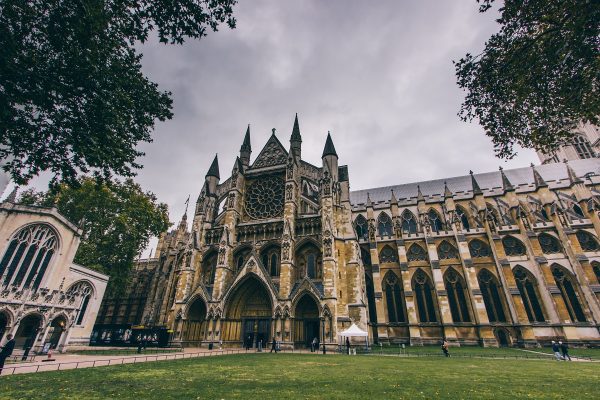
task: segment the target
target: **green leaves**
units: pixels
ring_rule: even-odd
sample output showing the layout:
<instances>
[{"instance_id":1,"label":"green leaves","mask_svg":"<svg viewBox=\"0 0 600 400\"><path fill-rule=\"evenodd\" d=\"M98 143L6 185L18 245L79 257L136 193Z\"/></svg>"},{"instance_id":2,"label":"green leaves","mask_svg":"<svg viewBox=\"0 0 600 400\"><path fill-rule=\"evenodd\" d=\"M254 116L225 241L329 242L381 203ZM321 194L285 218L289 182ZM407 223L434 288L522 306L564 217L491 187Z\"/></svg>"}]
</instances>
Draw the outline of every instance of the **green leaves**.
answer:
<instances>
[{"instance_id":1,"label":"green leaves","mask_svg":"<svg viewBox=\"0 0 600 400\"><path fill-rule=\"evenodd\" d=\"M53 187L47 192L36 192L29 190L22 193L19 202L31 205L55 206L66 218L83 228L82 240L75 258L75 262L97 269L111 276L109 291L119 291L124 288L135 257L146 247L151 237L160 235L169 228L168 211L166 204L157 202L156 196L150 192L144 192L140 186L131 180L100 183L88 176L78 179L77 185L60 184Z\"/></svg>"},{"instance_id":2,"label":"green leaves","mask_svg":"<svg viewBox=\"0 0 600 400\"><path fill-rule=\"evenodd\" d=\"M8 159L7 170L17 184L23 184L40 172L48 170L54 173L56 180L75 181L79 174L90 174L108 179L114 174L127 177L134 175L134 169L142 167L134 161L144 154L135 148L139 142L151 142L151 132L156 120L163 121L172 117L170 93L162 91L141 72L141 56L133 46L138 41L145 42L154 29L162 42L182 43L186 37L199 38L206 35L206 28L216 31L221 22L235 28L235 19L231 16L234 0L125 1L118 0L5 0L0 5L0 159Z\"/></svg>"},{"instance_id":3,"label":"green leaves","mask_svg":"<svg viewBox=\"0 0 600 400\"><path fill-rule=\"evenodd\" d=\"M549 153L560 144L571 139L573 135L572 130L580 123L598 124L600 112L600 97L598 91L600 83L600 7L597 0L560 0L549 2L542 0L507 0L500 9L501 15L498 21L501 26L500 32L492 36L486 44L485 50L479 56L468 54L455 64L458 85L467 92L459 114L462 120L469 121L477 119L491 138L498 156L511 159L515 154L514 145L529 147ZM484 12L491 7L493 0L482 0L479 11Z\"/></svg>"}]
</instances>

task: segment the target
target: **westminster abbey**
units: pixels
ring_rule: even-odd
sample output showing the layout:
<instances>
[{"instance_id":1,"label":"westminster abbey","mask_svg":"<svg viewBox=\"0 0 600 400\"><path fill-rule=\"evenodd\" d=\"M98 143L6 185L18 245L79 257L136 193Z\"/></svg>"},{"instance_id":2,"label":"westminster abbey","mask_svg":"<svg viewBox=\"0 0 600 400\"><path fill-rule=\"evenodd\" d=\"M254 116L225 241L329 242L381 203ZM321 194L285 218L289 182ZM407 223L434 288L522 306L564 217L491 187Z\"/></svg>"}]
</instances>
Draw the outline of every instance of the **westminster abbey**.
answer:
<instances>
[{"instance_id":1,"label":"westminster abbey","mask_svg":"<svg viewBox=\"0 0 600 400\"><path fill-rule=\"evenodd\" d=\"M252 163L249 127L231 173L222 180L217 158L211 164L193 211L190 231L186 214L177 228L161 237L154 258L138 260L127 296L105 299L97 321L96 337L121 336L128 326L164 328L171 341L187 346L202 346L217 342L230 347L246 344L267 346L275 339L284 347L303 347L315 338L323 345L334 347L340 342L339 333L354 323L369 333L371 342L421 344L439 343L443 338L456 345L508 346L535 346L559 338L574 344L600 344L600 161L596 158L485 173L350 192L349 166L340 165L331 136L327 135L320 166L302 160L302 138L296 116L288 146L283 145L274 132Z\"/></svg>"}]
</instances>

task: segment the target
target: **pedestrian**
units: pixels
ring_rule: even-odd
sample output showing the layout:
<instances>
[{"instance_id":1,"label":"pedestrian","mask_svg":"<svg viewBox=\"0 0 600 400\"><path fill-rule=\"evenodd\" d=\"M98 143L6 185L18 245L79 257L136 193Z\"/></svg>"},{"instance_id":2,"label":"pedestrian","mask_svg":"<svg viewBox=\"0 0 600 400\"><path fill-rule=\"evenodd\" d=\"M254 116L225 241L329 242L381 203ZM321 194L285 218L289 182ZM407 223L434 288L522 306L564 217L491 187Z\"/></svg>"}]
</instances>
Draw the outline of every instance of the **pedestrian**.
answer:
<instances>
[{"instance_id":1,"label":"pedestrian","mask_svg":"<svg viewBox=\"0 0 600 400\"><path fill-rule=\"evenodd\" d=\"M442 350L445 356L446 357L450 357L449 351L449 347L448 343L446 339L444 339L442 345Z\"/></svg>"},{"instance_id":2,"label":"pedestrian","mask_svg":"<svg viewBox=\"0 0 600 400\"><path fill-rule=\"evenodd\" d=\"M8 334L7 337L7 341L0 351L0 375L1 373L6 359L11 356L15 346L15 341L13 338L12 334Z\"/></svg>"},{"instance_id":3,"label":"pedestrian","mask_svg":"<svg viewBox=\"0 0 600 400\"><path fill-rule=\"evenodd\" d=\"M250 335L249 334L246 340L246 350L248 351L250 349L252 340Z\"/></svg>"},{"instance_id":4,"label":"pedestrian","mask_svg":"<svg viewBox=\"0 0 600 400\"><path fill-rule=\"evenodd\" d=\"M562 357L560 353L560 348L558 343L556 343L553 339L552 344L552 350L555 356L556 360L557 361L563 360L562 359Z\"/></svg>"},{"instance_id":5,"label":"pedestrian","mask_svg":"<svg viewBox=\"0 0 600 400\"><path fill-rule=\"evenodd\" d=\"M311 343L311 352L315 352L317 345L318 342L316 337L314 337Z\"/></svg>"},{"instance_id":6,"label":"pedestrian","mask_svg":"<svg viewBox=\"0 0 600 400\"><path fill-rule=\"evenodd\" d=\"M223 342L222 339L219 339L219 350L222 350L222 346Z\"/></svg>"},{"instance_id":7,"label":"pedestrian","mask_svg":"<svg viewBox=\"0 0 600 400\"><path fill-rule=\"evenodd\" d=\"M350 353L350 342L348 337L346 337L346 351L349 356Z\"/></svg>"},{"instance_id":8,"label":"pedestrian","mask_svg":"<svg viewBox=\"0 0 600 400\"><path fill-rule=\"evenodd\" d=\"M272 341L272 345L271 347L270 352L271 354L274 350L276 354L277 352L276 341L274 338Z\"/></svg>"},{"instance_id":9,"label":"pedestrian","mask_svg":"<svg viewBox=\"0 0 600 400\"><path fill-rule=\"evenodd\" d=\"M567 362L567 358L570 361L572 361L570 356L568 353L568 345L565 343L561 341L559 341L559 344L562 355L563 360Z\"/></svg>"}]
</instances>

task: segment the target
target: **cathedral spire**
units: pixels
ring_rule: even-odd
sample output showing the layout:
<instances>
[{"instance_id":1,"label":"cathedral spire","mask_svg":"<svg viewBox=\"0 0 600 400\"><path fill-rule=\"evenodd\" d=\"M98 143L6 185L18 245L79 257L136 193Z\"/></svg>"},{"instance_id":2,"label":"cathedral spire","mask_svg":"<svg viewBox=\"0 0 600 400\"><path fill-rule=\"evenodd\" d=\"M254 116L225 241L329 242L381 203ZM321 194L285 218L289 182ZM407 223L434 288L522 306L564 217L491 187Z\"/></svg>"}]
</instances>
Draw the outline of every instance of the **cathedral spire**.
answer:
<instances>
[{"instance_id":1,"label":"cathedral spire","mask_svg":"<svg viewBox=\"0 0 600 400\"><path fill-rule=\"evenodd\" d=\"M548 187L548 185L535 168L533 163L531 163L531 167L533 172L534 182L536 190L543 187Z\"/></svg>"},{"instance_id":2,"label":"cathedral spire","mask_svg":"<svg viewBox=\"0 0 600 400\"><path fill-rule=\"evenodd\" d=\"M219 168L218 161L218 155L215 155L215 157L206 175L206 177L215 177L220 180Z\"/></svg>"},{"instance_id":3,"label":"cathedral spire","mask_svg":"<svg viewBox=\"0 0 600 400\"><path fill-rule=\"evenodd\" d=\"M248 124L243 143L240 149L240 159L242 162L243 166L248 166L250 161L251 150L250 135L250 125Z\"/></svg>"},{"instance_id":4,"label":"cathedral spire","mask_svg":"<svg viewBox=\"0 0 600 400\"><path fill-rule=\"evenodd\" d=\"M500 165L499 169L501 176L503 189L505 193L508 192L514 191L515 190L513 186L509 180L504 172L502 167Z\"/></svg>"},{"instance_id":5,"label":"cathedral spire","mask_svg":"<svg viewBox=\"0 0 600 400\"><path fill-rule=\"evenodd\" d=\"M293 126L292 133L290 139L290 153L294 154L295 160L298 164L301 159L301 146L302 140L298 120L298 114L296 113Z\"/></svg>"},{"instance_id":6,"label":"cathedral spire","mask_svg":"<svg viewBox=\"0 0 600 400\"><path fill-rule=\"evenodd\" d=\"M468 172L471 176L472 188L473 194L474 196L483 194L474 176L474 174L472 170Z\"/></svg>"},{"instance_id":7,"label":"cathedral spire","mask_svg":"<svg viewBox=\"0 0 600 400\"><path fill-rule=\"evenodd\" d=\"M338 158L329 130L328 133L325 146L323 151L322 158L331 155L336 156L334 157Z\"/></svg>"}]
</instances>

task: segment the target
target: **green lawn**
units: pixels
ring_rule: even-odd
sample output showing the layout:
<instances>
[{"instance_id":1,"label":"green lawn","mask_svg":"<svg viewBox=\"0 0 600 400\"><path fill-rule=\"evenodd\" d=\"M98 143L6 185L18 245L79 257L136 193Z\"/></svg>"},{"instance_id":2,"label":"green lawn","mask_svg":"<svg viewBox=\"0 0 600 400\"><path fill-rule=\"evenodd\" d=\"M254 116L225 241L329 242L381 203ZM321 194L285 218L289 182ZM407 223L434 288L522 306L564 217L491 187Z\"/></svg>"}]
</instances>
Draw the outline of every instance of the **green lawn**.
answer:
<instances>
[{"instance_id":1,"label":"green lawn","mask_svg":"<svg viewBox=\"0 0 600 400\"><path fill-rule=\"evenodd\" d=\"M600 384L600 364L529 360L502 360L455 358L405 358L399 357L296 354L246 354L84 369L0 377L0 399L62 399L67 398L90 399L112 398L127 399L250 399L293 398L314 399L445 398L580 398L589 399L597 397Z\"/></svg>"}]
</instances>

